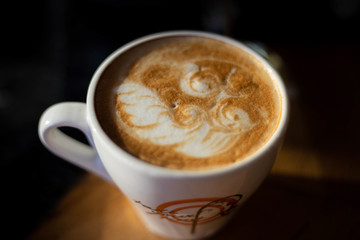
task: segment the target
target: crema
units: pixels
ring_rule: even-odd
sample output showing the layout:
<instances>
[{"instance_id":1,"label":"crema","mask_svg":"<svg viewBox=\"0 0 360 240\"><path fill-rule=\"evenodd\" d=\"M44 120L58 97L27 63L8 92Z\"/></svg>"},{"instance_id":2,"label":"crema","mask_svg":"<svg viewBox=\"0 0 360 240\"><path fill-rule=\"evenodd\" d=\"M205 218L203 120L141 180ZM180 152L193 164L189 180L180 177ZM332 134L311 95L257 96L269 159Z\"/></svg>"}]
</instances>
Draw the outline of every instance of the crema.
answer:
<instances>
[{"instance_id":1,"label":"crema","mask_svg":"<svg viewBox=\"0 0 360 240\"><path fill-rule=\"evenodd\" d=\"M115 143L131 154L151 164L174 169L198 170L222 167L240 161L250 155L266 143L276 129L280 116L281 105L278 90L267 71L255 57L236 46L216 40L200 37L173 37L147 44L125 54L121 58L114 61L106 71L99 83L95 97L97 115L103 128Z\"/></svg>"}]
</instances>

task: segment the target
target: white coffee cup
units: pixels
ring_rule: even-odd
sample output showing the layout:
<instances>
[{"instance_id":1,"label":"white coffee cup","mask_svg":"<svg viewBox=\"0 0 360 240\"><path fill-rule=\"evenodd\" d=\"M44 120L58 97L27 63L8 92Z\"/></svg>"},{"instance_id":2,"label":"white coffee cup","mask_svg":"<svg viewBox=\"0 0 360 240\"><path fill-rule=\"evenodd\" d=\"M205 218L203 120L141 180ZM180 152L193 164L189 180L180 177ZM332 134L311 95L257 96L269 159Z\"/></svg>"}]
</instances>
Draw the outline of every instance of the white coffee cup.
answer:
<instances>
[{"instance_id":1,"label":"white coffee cup","mask_svg":"<svg viewBox=\"0 0 360 240\"><path fill-rule=\"evenodd\" d=\"M197 239L210 236L219 230L231 217L236 209L248 199L260 185L267 175L272 167L282 143L288 119L288 100L284 85L280 77L270 65L256 53L241 43L229 38L209 33L190 31L174 31L155 34L138 39L122 47L109 56L99 67L92 78L88 91L86 103L67 102L53 105L43 113L39 123L39 135L42 142L48 149L57 155L115 184L130 200L146 225L151 232L167 237L178 239ZM267 70L278 87L281 99L281 118L276 130L271 138L256 152L243 160L228 166L210 170L195 171L185 170L174 170L153 165L136 158L119 147L107 136L101 127L96 116L94 104L94 98L96 87L101 75L110 63L120 55L145 42L151 41L170 36L200 36L215 39L235 45L253 55ZM84 132L91 146L82 143L62 133L58 128L67 126L77 128Z\"/></svg>"}]
</instances>

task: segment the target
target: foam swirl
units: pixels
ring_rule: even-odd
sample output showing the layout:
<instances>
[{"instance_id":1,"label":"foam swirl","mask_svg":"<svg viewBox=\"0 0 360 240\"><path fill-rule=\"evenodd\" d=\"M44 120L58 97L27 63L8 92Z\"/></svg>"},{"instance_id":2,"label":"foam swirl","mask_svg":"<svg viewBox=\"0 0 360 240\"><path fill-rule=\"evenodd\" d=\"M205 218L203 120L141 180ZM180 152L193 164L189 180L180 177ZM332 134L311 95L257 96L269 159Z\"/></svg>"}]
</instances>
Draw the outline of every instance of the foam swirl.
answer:
<instances>
[{"instance_id":1,"label":"foam swirl","mask_svg":"<svg viewBox=\"0 0 360 240\"><path fill-rule=\"evenodd\" d=\"M228 131L234 126L231 126L231 118L229 118L229 109L225 106L220 107L221 115L220 120L221 124L215 129L209 121L207 114L204 110L195 105L184 105L178 104L176 108L172 109L162 102L155 92L139 84L130 82L121 85L117 90L119 106L123 109L119 115L119 120L125 129L134 133L140 138L153 142L154 144L167 145L175 145L175 149L184 154L196 157L205 157L214 155L232 146L228 144L233 140L238 137L238 133ZM245 117L245 122L249 125L249 119Z\"/></svg>"},{"instance_id":2,"label":"foam swirl","mask_svg":"<svg viewBox=\"0 0 360 240\"><path fill-rule=\"evenodd\" d=\"M117 90L118 98L118 104L122 110L119 115L119 120L123 125L124 128L136 134L139 138L148 140L155 144L166 145L177 145L173 147L179 152L195 157L207 157L218 154L225 151L233 146L238 138L244 133L251 130L257 123L252 121L246 111L238 106L239 99L230 96L224 97L218 103L212 110L206 111L197 105L177 103L173 107L169 106L162 101L157 93L140 84L132 82L122 84ZM220 96L225 94L223 91Z\"/></svg>"},{"instance_id":3,"label":"foam swirl","mask_svg":"<svg viewBox=\"0 0 360 240\"><path fill-rule=\"evenodd\" d=\"M180 80L180 84L181 90L188 94L192 96L199 97L205 97L211 93L218 85L221 81L219 77L209 68L202 68L201 66L191 63L187 63L189 64L185 64L184 71L184 76Z\"/></svg>"},{"instance_id":4,"label":"foam swirl","mask_svg":"<svg viewBox=\"0 0 360 240\"><path fill-rule=\"evenodd\" d=\"M255 123L251 121L248 113L243 109L238 106L238 102L239 100L235 98L230 97L224 99L220 101L216 108L216 111L213 112L213 118L215 121L215 123L223 129L229 129L229 131L234 131L238 134L241 132L245 132L251 130L258 122Z\"/></svg>"},{"instance_id":5,"label":"foam swirl","mask_svg":"<svg viewBox=\"0 0 360 240\"><path fill-rule=\"evenodd\" d=\"M209 161L219 162L221 161L232 162L244 156L265 139L269 124L273 122L269 120L273 115L273 98L268 87L252 68L248 61L237 57L239 53L233 54L233 48L222 50L209 56L209 48L201 49L203 43L184 41L180 44L170 44L152 51L137 61L131 69L126 77L115 90L116 100L116 122L124 139L125 144L129 151L146 160L155 164L170 166L174 164L177 169L186 164L191 165L198 161L203 163ZM184 159L190 159L191 163L186 163ZM212 42L209 46L214 49ZM198 54L192 53L198 50Z\"/></svg>"}]
</instances>

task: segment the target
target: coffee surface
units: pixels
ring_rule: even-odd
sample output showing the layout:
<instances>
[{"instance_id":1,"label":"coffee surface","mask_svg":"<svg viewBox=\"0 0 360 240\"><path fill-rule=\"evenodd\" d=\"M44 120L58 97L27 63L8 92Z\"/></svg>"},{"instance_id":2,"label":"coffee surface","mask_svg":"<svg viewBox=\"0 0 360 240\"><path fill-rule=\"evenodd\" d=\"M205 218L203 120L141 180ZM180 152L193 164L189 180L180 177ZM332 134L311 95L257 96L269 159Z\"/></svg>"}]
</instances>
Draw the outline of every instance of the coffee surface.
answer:
<instances>
[{"instance_id":1,"label":"coffee surface","mask_svg":"<svg viewBox=\"0 0 360 240\"><path fill-rule=\"evenodd\" d=\"M142 55L133 60L126 70L121 73L110 71L100 81L96 97L96 108L99 119L104 129L115 142L130 153L145 161L156 165L174 169L186 169L197 170L221 167L242 160L257 150L270 138L278 124L280 112L280 102L277 88L266 71L255 58L235 46L215 40L198 37L185 37L171 39L142 51ZM113 63L112 68L125 68L119 64ZM102 85L104 81L112 82Z\"/></svg>"}]
</instances>

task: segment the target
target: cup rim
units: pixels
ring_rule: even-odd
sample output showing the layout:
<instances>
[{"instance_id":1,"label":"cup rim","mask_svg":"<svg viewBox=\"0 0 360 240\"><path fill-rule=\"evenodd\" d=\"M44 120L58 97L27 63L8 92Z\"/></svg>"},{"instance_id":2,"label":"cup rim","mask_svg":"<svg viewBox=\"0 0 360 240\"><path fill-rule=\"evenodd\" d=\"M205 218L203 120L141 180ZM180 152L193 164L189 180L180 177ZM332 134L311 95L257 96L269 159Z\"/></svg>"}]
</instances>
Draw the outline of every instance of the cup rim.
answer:
<instances>
[{"instance_id":1,"label":"cup rim","mask_svg":"<svg viewBox=\"0 0 360 240\"><path fill-rule=\"evenodd\" d=\"M250 164L256 160L281 139L286 129L288 121L289 102L284 83L281 77L273 67L262 57L243 43L237 40L218 34L200 31L186 30L176 30L151 34L134 40L122 46L109 55L99 66L92 77L87 94L87 110L89 125L93 133L98 135L107 147L107 150L112 152L115 155L120 157L116 160L121 161L136 168L140 171L159 176L184 177L182 176L201 177L211 175L220 175L228 173L244 167ZM96 87L101 76L105 69L121 54L136 46L149 41L169 37L181 37L184 36L194 36L210 38L228 43L239 47L250 54L263 65L268 73L275 82L280 94L281 104L281 116L277 127L272 135L265 144L253 153L240 161L224 166L217 168L194 170L171 169L155 165L141 160L122 149L114 142L110 138L105 132L98 121L95 110L95 103L94 99Z\"/></svg>"}]
</instances>

